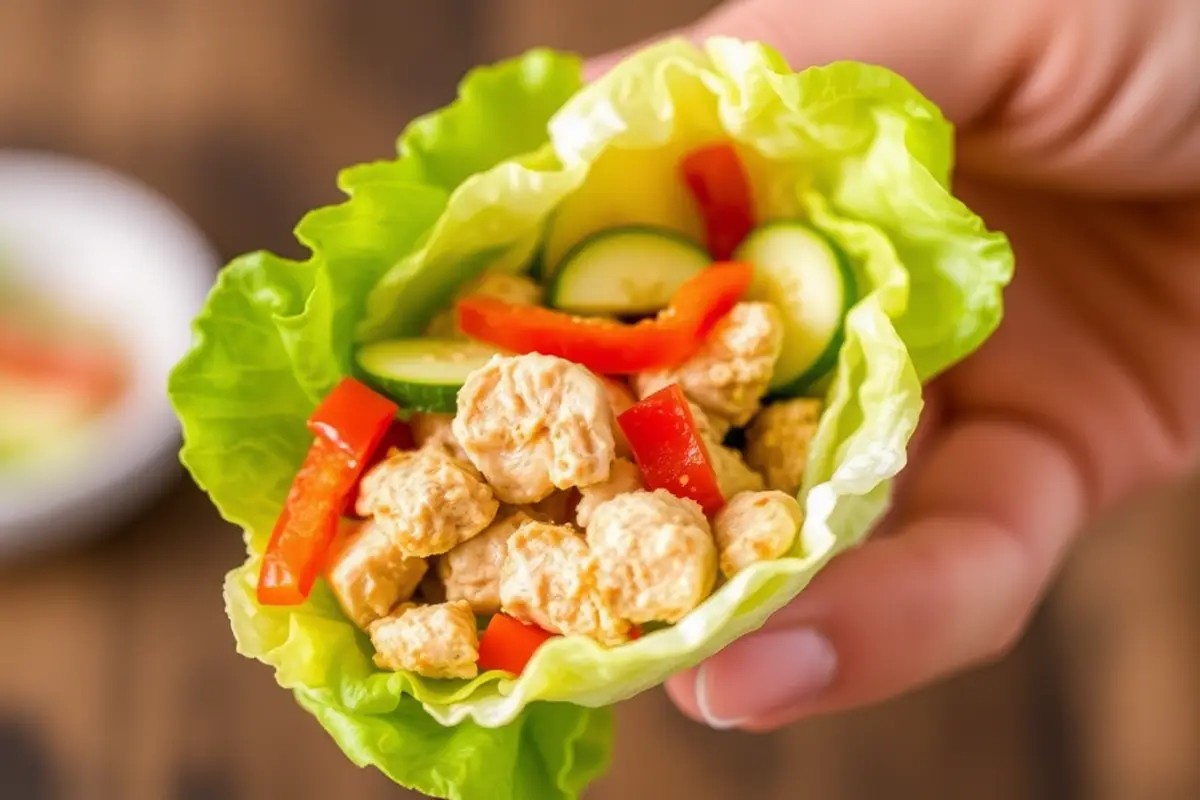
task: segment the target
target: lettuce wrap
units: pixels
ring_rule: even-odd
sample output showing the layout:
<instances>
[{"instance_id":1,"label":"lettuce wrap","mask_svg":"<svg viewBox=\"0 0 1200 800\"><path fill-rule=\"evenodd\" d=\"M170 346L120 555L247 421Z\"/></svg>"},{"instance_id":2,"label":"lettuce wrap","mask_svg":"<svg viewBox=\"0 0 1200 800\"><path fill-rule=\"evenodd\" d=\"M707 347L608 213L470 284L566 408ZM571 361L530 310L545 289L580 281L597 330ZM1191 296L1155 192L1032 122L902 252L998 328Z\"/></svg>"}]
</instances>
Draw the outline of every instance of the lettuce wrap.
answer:
<instances>
[{"instance_id":1,"label":"lettuce wrap","mask_svg":"<svg viewBox=\"0 0 1200 800\"><path fill-rule=\"evenodd\" d=\"M224 269L194 325L194 344L170 377L169 393L185 432L181 460L224 517L244 530L248 559L225 580L224 597L239 653L273 666L278 683L320 721L356 765L373 765L399 784L442 798L575 798L607 767L612 737L611 705L659 684L759 627L836 555L860 542L887 508L892 477L905 465L906 447L922 409L922 384L973 351L997 326L1013 264L1009 244L952 195L953 129L936 107L899 76L876 66L846 62L794 72L777 52L760 44L717 38L698 46L674 39L645 48L586 86L577 56L541 49L467 74L453 104L412 122L399 138L397 158L345 169L337 181L348 200L306 214L295 233L312 254L301 262L260 251L239 257ZM301 607L260 607L254 592L261 554L309 443L306 416L343 376L353 375L356 346L388 337L418 335L451 301L457 289L486 270L536 271L601 223L648 223L696 234L696 215L675 194L674 160L684 150L719 135L737 144L752 178L755 203L770 217L804 218L847 253L857 286L799 494L806 517L790 555L740 571L681 621L611 649L579 637L557 637L540 648L519 678L491 671L471 680L436 680L375 667L368 638L349 621L321 580Z\"/></svg>"}]
</instances>

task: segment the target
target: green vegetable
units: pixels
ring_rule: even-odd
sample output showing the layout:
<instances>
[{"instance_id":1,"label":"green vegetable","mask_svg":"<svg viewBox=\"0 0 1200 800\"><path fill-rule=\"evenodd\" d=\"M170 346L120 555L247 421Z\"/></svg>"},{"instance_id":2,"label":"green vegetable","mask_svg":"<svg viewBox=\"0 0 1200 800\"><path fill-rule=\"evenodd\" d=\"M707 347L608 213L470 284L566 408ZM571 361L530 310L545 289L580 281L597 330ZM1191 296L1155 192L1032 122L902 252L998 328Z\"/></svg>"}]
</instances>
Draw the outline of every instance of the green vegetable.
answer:
<instances>
[{"instance_id":1,"label":"green vegetable","mask_svg":"<svg viewBox=\"0 0 1200 800\"><path fill-rule=\"evenodd\" d=\"M783 351L775 366L770 388L775 395L799 395L809 391L815 383L834 369L843 339L843 318L855 301L854 277L845 257L824 235L802 222L780 221L760 226L748 236L733 257L755 265L755 277L746 299L769 301L778 308L783 319L784 335Z\"/></svg>"},{"instance_id":2,"label":"green vegetable","mask_svg":"<svg viewBox=\"0 0 1200 800\"><path fill-rule=\"evenodd\" d=\"M471 372L483 365L499 351L470 340L409 338L379 341L365 346L357 352L357 363L366 374L367 382L389 396L405 409L435 413L454 413L457 409L457 393Z\"/></svg>"},{"instance_id":3,"label":"green vegetable","mask_svg":"<svg viewBox=\"0 0 1200 800\"><path fill-rule=\"evenodd\" d=\"M399 782L436 796L459 798L575 798L606 762L610 720L602 707L651 687L761 625L835 555L858 542L883 512L921 408L921 383L973 351L996 327L1013 259L1007 243L949 193L953 133L936 108L900 78L880 68L845 62L794 74L774 51L759 45L715 38L702 49L675 39L642 51L583 89L577 59L540 50L466 78L457 103L414 124L401 138L399 159L348 169L340 178L349 201L308 214L297 230L313 256L298 263L260 252L240 258L224 271L197 322L194 346L172 375L169 391L185 432L182 460L226 518L245 528L250 558L226 580L225 598L240 653L265 661L359 764L374 764ZM497 261L521 265L538 240L544 268L596 229L617 224L656 224L696 237L694 212L678 191L672 158L721 131L744 153L763 218L803 218L828 237L853 263L859 298L847 315L843 343L801 493L807 515L791 557L751 567L727 582L680 626L664 628L616 649L565 636L545 644L516 681L493 672L464 683L377 670L366 637L347 620L322 582L300 608L259 608L253 590L258 558L310 439L303 420L338 377L351 371L356 343L415 335L449 301L457 287ZM635 198L619 215L603 193L637 180Z\"/></svg>"},{"instance_id":4,"label":"green vegetable","mask_svg":"<svg viewBox=\"0 0 1200 800\"><path fill-rule=\"evenodd\" d=\"M592 235L579 244L566 255L549 293L550 306L574 313L632 315L648 314L664 308L680 285L711 264L711 259L702 246L672 231L641 226L608 229Z\"/></svg>"}]
</instances>

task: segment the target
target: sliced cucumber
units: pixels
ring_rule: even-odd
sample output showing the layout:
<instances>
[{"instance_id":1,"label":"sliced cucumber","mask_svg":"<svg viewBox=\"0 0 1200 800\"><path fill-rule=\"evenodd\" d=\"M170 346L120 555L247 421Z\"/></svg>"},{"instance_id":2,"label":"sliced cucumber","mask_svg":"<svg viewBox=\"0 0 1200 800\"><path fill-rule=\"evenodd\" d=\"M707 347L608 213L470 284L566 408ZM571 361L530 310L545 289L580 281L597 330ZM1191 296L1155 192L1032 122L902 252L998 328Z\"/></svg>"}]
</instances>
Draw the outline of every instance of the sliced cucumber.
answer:
<instances>
[{"instance_id":1,"label":"sliced cucumber","mask_svg":"<svg viewBox=\"0 0 1200 800\"><path fill-rule=\"evenodd\" d=\"M499 352L483 344L469 340L413 338L386 340L366 345L358 351L356 359L368 382L386 394L406 409L430 413L454 413L457 408L457 393L470 374Z\"/></svg>"},{"instance_id":2,"label":"sliced cucumber","mask_svg":"<svg viewBox=\"0 0 1200 800\"><path fill-rule=\"evenodd\" d=\"M608 314L629 315L648 314L665 307L681 284L711 264L711 258L701 246L672 230L647 226L624 226L599 232L582 241L566 255L549 292L549 303L553 307L579 314Z\"/></svg>"},{"instance_id":3,"label":"sliced cucumber","mask_svg":"<svg viewBox=\"0 0 1200 800\"><path fill-rule=\"evenodd\" d=\"M844 316L856 300L854 275L844 255L826 236L805 223L796 221L769 222L753 231L734 255L734 259L751 263L755 268L755 277L746 298L770 302L778 308L784 320L784 345L770 385L773 394L795 396L811 391L835 367L842 341Z\"/></svg>"}]
</instances>

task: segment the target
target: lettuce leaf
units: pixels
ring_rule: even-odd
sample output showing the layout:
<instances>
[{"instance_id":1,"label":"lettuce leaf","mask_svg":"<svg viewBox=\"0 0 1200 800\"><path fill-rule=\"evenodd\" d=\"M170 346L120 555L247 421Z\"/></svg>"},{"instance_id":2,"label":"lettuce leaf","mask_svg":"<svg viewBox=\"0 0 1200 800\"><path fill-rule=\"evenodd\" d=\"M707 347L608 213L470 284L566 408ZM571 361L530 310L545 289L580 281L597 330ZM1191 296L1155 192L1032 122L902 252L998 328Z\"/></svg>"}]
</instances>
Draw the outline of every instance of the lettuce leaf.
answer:
<instances>
[{"instance_id":1,"label":"lettuce leaf","mask_svg":"<svg viewBox=\"0 0 1200 800\"><path fill-rule=\"evenodd\" d=\"M348 169L338 182L350 200L306 215L296 232L313 256L297 263L259 252L235 260L223 273L196 325L194 347L171 375L170 393L185 432L182 460L225 517L246 529L249 559L226 578L225 600L240 653L266 662L357 763L375 765L401 783L441 797L574 797L604 766L611 731L604 707L651 687L762 625L768 616L796 595L829 560L864 537L883 512L920 412L922 383L973 351L997 327L1012 266L1010 246L950 194L953 130L937 109L902 78L876 66L845 62L793 73L777 52L761 45L717 38L700 47L675 39L641 50L592 85L582 86L577 58L541 50L468 75L455 104L413 123L400 139L400 158ZM539 260L549 270L565 249L596 228L623 223L656 223L696 236L698 220L679 188L674 157L714 137L733 140L748 165L763 216L808 218L854 259L861 295L846 319L846 334L800 496L807 515L791 555L738 573L683 621L609 651L587 640L559 637L541 647L519 680L491 672L471 681L439 681L375 669L366 637L347 621L323 584L298 608L260 608L253 594L259 556L309 439L304 420L324 392L349 371L355 343L420 331L463 283L485 269L522 270Z\"/></svg>"}]
</instances>

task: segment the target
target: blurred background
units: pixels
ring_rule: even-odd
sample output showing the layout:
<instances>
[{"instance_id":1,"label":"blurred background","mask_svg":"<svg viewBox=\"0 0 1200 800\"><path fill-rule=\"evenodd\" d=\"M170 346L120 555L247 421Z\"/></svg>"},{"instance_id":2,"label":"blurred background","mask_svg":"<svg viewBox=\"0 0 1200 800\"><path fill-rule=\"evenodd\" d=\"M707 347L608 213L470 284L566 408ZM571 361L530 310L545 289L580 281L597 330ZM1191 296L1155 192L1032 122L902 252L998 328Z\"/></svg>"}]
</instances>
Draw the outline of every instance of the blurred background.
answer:
<instances>
[{"instance_id":1,"label":"blurred background","mask_svg":"<svg viewBox=\"0 0 1200 800\"><path fill-rule=\"evenodd\" d=\"M0 152L29 148L86 158L139 179L185 212L215 250L205 281L220 261L258 247L302 257L290 231L305 210L339 200L334 177L340 167L393 154L393 139L410 118L447 102L466 68L541 43L595 54L692 18L714 4L704 0L0 0ZM650 797L869 800L1029 799L1180 800L1200 797L1200 501L1193 483L1124 510L1085 537L1019 647L1002 661L886 705L764 736L709 732L677 715L658 691L621 706L614 768L589 794L597 800ZM355 767L274 682L269 669L236 656L219 595L222 574L243 559L240 537L184 478L157 468L170 483L148 503L123 511L102 539L71 540L87 529L88 513L55 517L61 546L0 561L0 798L5 800L212 800L407 797L379 774ZM156 488L155 475L141 475L129 483Z\"/></svg>"}]
</instances>

